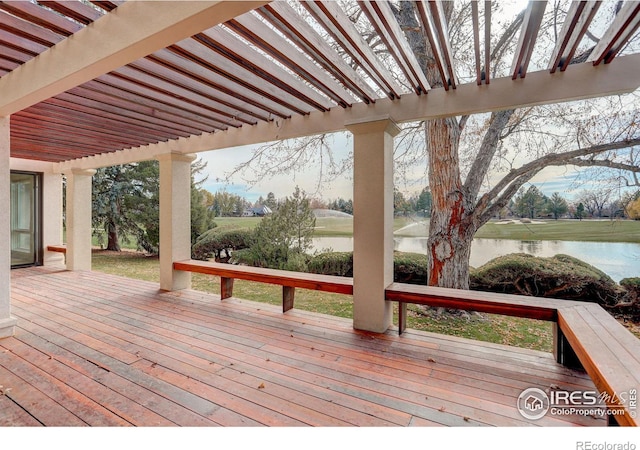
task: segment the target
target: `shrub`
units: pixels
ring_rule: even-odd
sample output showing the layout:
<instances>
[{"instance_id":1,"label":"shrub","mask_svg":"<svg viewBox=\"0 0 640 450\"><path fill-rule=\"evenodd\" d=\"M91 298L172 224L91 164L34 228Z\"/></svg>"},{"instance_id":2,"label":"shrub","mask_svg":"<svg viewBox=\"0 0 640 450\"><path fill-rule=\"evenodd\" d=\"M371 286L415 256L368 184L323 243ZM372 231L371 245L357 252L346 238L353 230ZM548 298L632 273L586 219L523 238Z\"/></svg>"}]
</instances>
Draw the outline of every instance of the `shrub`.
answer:
<instances>
[{"instance_id":1,"label":"shrub","mask_svg":"<svg viewBox=\"0 0 640 450\"><path fill-rule=\"evenodd\" d=\"M640 322L640 277L635 277L633 278L626 278L621 280L620 284L626 291L626 295L623 302L617 305L614 312L620 315L625 319L629 319L636 323Z\"/></svg>"},{"instance_id":2,"label":"shrub","mask_svg":"<svg viewBox=\"0 0 640 450\"><path fill-rule=\"evenodd\" d=\"M250 247L254 241L254 232L250 229L237 228L233 229L221 227L209 230L199 236L192 248L192 258L202 260L208 260L214 257L217 262L227 262L231 256L232 252Z\"/></svg>"},{"instance_id":3,"label":"shrub","mask_svg":"<svg viewBox=\"0 0 640 450\"><path fill-rule=\"evenodd\" d=\"M394 252L394 281L399 282L417 284L426 284L427 280L427 273L428 259L426 255L414 253L408 253ZM329 275L351 277L353 276L353 252L329 252L316 255L308 262L308 272Z\"/></svg>"},{"instance_id":4,"label":"shrub","mask_svg":"<svg viewBox=\"0 0 640 450\"><path fill-rule=\"evenodd\" d=\"M353 277L353 252L329 252L318 254L311 258L308 265L308 272L336 276Z\"/></svg>"},{"instance_id":5,"label":"shrub","mask_svg":"<svg viewBox=\"0 0 640 450\"><path fill-rule=\"evenodd\" d=\"M470 289L476 290L534 296L559 298L595 302L608 306L615 305L622 296L621 290L613 280L601 271L588 264L567 255L559 255L549 258L536 257L526 254L512 254L499 257L472 271L470 279Z\"/></svg>"},{"instance_id":6,"label":"shrub","mask_svg":"<svg viewBox=\"0 0 640 450\"><path fill-rule=\"evenodd\" d=\"M426 285L428 278L428 259L427 255L415 253L394 252L394 281L404 283Z\"/></svg>"}]
</instances>

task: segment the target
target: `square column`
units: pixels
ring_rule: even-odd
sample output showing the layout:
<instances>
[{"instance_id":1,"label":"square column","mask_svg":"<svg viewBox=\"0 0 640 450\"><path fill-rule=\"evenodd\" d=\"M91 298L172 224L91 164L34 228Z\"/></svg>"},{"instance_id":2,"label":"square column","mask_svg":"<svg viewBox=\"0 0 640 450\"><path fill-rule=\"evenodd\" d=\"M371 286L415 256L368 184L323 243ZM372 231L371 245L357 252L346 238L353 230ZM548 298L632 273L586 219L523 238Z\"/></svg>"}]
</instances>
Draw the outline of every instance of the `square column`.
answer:
<instances>
[{"instance_id":1,"label":"square column","mask_svg":"<svg viewBox=\"0 0 640 450\"><path fill-rule=\"evenodd\" d=\"M191 253L191 163L195 160L196 156L174 153L157 156L160 163L160 205L159 209L160 221L160 289L171 291L191 288L191 272L173 271L173 262L190 259Z\"/></svg>"},{"instance_id":2,"label":"square column","mask_svg":"<svg viewBox=\"0 0 640 450\"><path fill-rule=\"evenodd\" d=\"M73 169L67 174L66 203L66 214L67 246L66 259L67 269L75 271L86 270L91 271L92 243L92 177L96 170Z\"/></svg>"},{"instance_id":3,"label":"square column","mask_svg":"<svg viewBox=\"0 0 640 450\"><path fill-rule=\"evenodd\" d=\"M392 323L392 305L385 301L384 292L386 287L393 282L393 254L394 250L393 235L393 138L401 131L390 118L382 118L374 121L346 124L346 128L354 135L354 238L353 268L354 282L353 306L354 328L374 332L385 332Z\"/></svg>"},{"instance_id":4,"label":"square column","mask_svg":"<svg viewBox=\"0 0 640 450\"><path fill-rule=\"evenodd\" d=\"M11 316L11 247L10 224L10 177L10 117L0 117L0 210L3 214L0 214L0 338L13 335L17 320Z\"/></svg>"},{"instance_id":5,"label":"square column","mask_svg":"<svg viewBox=\"0 0 640 450\"><path fill-rule=\"evenodd\" d=\"M62 176L60 173L48 172L44 172L42 182L42 225L43 223L42 235L44 251L43 260L43 265L48 266L57 266L65 264L65 256L58 252L51 252L46 250L48 245L61 245L63 242L63 228L62 224L63 210L63 187Z\"/></svg>"}]
</instances>

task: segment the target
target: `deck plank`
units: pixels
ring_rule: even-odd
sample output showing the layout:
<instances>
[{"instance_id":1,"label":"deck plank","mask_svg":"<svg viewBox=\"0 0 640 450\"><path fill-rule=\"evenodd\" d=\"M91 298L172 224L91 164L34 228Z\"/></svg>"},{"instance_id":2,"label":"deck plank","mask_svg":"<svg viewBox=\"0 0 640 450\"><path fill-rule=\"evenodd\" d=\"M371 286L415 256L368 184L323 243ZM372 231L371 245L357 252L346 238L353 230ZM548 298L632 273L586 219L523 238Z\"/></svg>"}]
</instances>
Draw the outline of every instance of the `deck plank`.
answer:
<instances>
[{"instance_id":1,"label":"deck plank","mask_svg":"<svg viewBox=\"0 0 640 450\"><path fill-rule=\"evenodd\" d=\"M29 425L58 423L99 425L278 426L529 426L604 425L606 421L580 417L547 417L532 423L518 414L514 401L524 388L557 385L573 388L593 388L586 375L557 365L550 354L411 330L399 337L393 330L383 335L354 331L350 320L297 310L282 314L279 307L233 298L221 302L219 296L189 290L172 293L158 291L157 284L92 272L58 272L43 268L12 272L12 312L19 320L15 336L0 341L0 380L8 379L19 386L18 395L0 399L8 408L0 414L1 424ZM63 412L55 422L29 398L47 401Z\"/></svg>"},{"instance_id":2,"label":"deck plank","mask_svg":"<svg viewBox=\"0 0 640 450\"><path fill-rule=\"evenodd\" d=\"M12 358L11 365L11 371L22 378L25 382L43 392L66 409L82 419L90 426L119 426L131 424L126 420L110 411L102 405L83 393L78 391L77 387L83 383L79 381L80 373L72 374L75 381L75 386L69 386L51 374L57 374L66 369L61 362L17 340L12 340L5 342L0 342L6 349L19 358ZM32 361L38 364L37 367L27 361ZM0 354L0 364L3 364L3 359Z\"/></svg>"},{"instance_id":3,"label":"deck plank","mask_svg":"<svg viewBox=\"0 0 640 450\"><path fill-rule=\"evenodd\" d=\"M39 422L46 426L84 426L87 424L83 420L69 411L46 394L17 375L13 371L13 366L10 371L5 365L6 361L0 368L0 380L2 380L4 395L20 406Z\"/></svg>"},{"instance_id":4,"label":"deck plank","mask_svg":"<svg viewBox=\"0 0 640 450\"><path fill-rule=\"evenodd\" d=\"M42 423L29 414L19 405L7 396L3 395L0 395L0 427L13 426L42 426Z\"/></svg>"}]
</instances>

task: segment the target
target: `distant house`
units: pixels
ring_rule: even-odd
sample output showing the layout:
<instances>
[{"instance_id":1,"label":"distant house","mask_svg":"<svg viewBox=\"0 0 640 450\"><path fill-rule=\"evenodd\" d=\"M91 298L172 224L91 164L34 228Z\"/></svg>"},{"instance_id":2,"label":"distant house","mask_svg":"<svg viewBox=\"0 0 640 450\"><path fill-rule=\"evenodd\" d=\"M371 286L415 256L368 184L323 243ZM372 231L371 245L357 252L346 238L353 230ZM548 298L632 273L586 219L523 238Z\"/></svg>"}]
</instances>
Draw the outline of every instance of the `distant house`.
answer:
<instances>
[{"instance_id":1,"label":"distant house","mask_svg":"<svg viewBox=\"0 0 640 450\"><path fill-rule=\"evenodd\" d=\"M244 217L262 217L266 215L272 214L272 210L268 207L264 205L260 205L260 206L245 209L245 210L242 215Z\"/></svg>"}]
</instances>

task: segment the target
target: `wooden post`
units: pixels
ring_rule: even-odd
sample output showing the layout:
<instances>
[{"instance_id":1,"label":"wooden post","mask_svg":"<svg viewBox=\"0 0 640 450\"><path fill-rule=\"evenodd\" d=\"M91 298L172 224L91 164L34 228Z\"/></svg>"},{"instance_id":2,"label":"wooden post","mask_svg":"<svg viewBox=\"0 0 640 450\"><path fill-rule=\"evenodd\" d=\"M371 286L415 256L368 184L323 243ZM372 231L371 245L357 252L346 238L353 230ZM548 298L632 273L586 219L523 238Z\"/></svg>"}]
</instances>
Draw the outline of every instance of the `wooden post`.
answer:
<instances>
[{"instance_id":1,"label":"wooden post","mask_svg":"<svg viewBox=\"0 0 640 450\"><path fill-rule=\"evenodd\" d=\"M287 286L283 286L283 314L294 307L294 303L295 287Z\"/></svg>"},{"instance_id":2,"label":"wooden post","mask_svg":"<svg viewBox=\"0 0 640 450\"><path fill-rule=\"evenodd\" d=\"M398 322L399 334L401 334L406 330L407 322L407 303L402 302L398 302Z\"/></svg>"},{"instance_id":3,"label":"wooden post","mask_svg":"<svg viewBox=\"0 0 640 450\"><path fill-rule=\"evenodd\" d=\"M228 298L233 296L233 287L234 279L232 278L221 277L221 300Z\"/></svg>"},{"instance_id":4,"label":"wooden post","mask_svg":"<svg viewBox=\"0 0 640 450\"><path fill-rule=\"evenodd\" d=\"M585 370L577 355L571 347L569 342L560 328L559 324L556 322L553 329L553 346L554 356L557 362L568 368L580 370Z\"/></svg>"}]
</instances>

